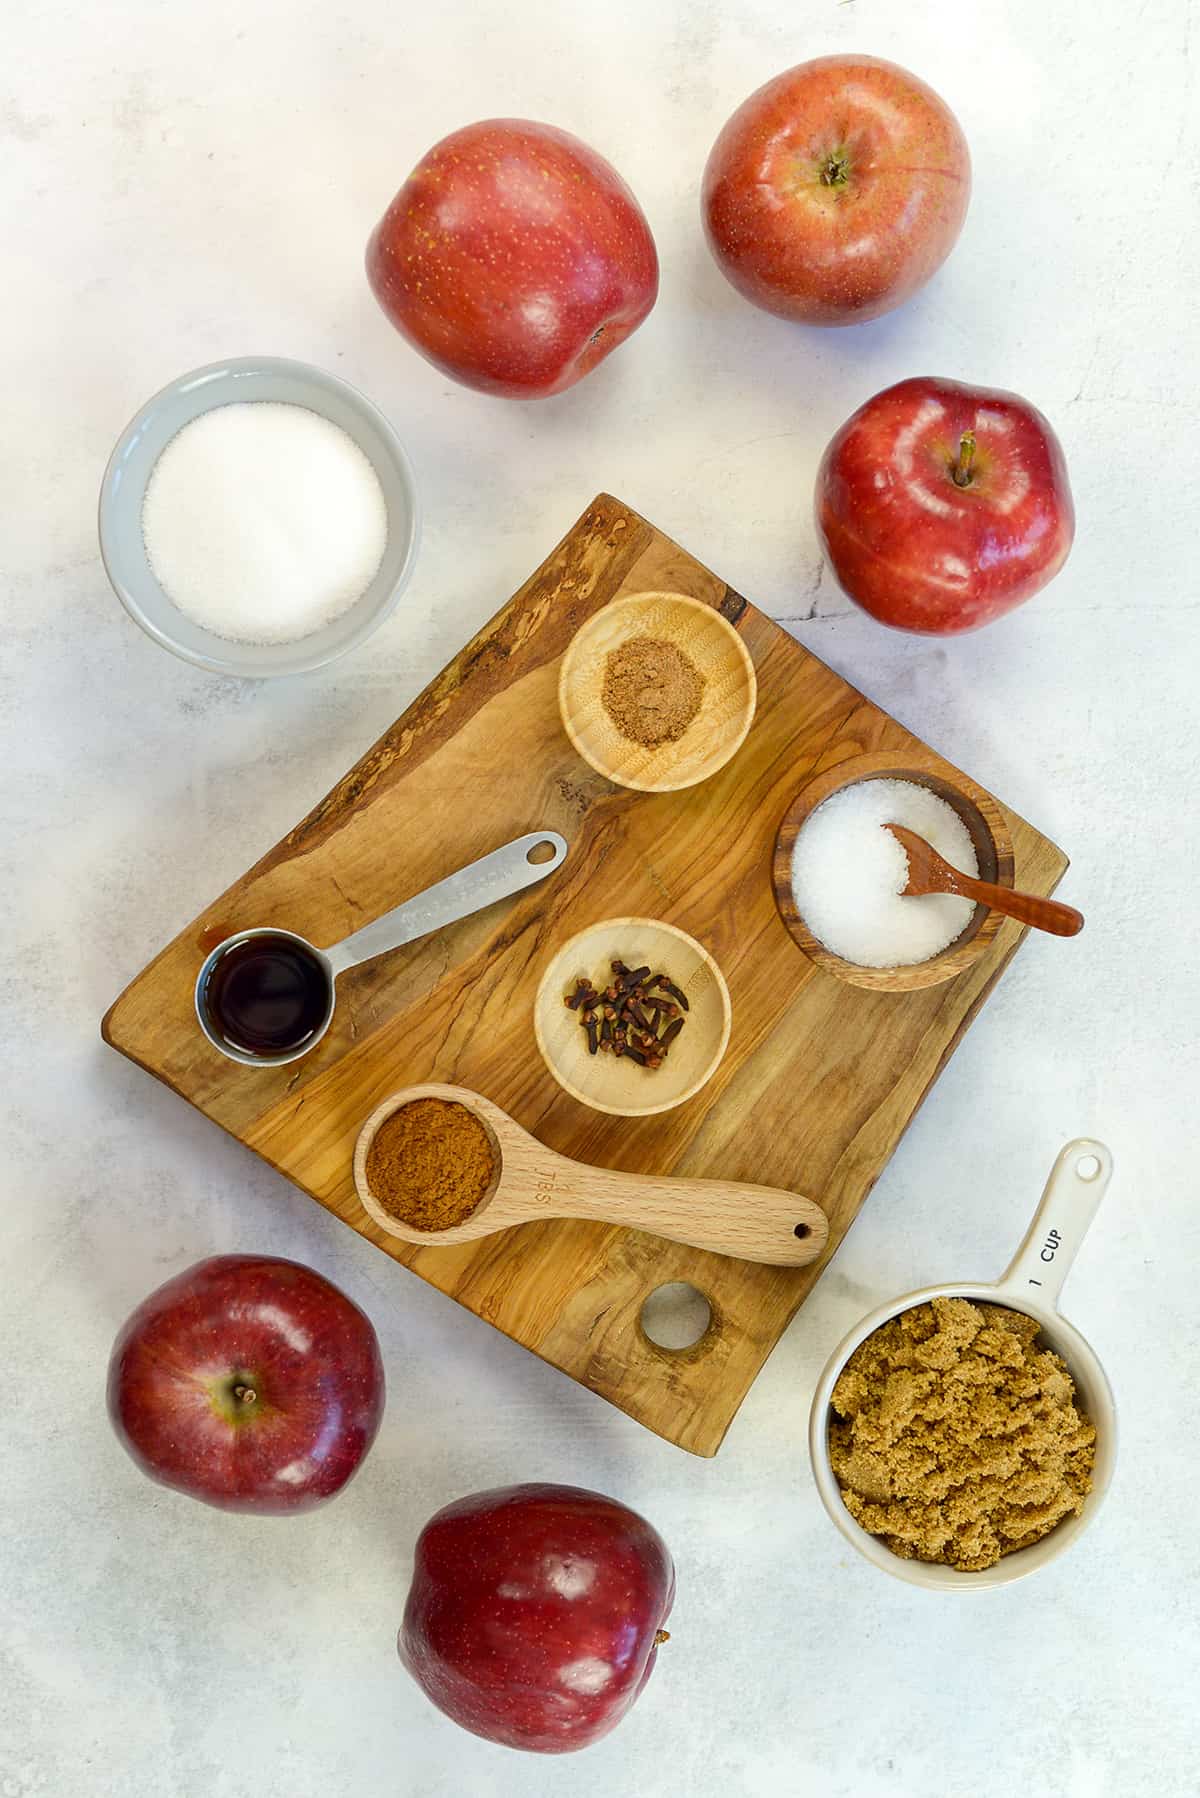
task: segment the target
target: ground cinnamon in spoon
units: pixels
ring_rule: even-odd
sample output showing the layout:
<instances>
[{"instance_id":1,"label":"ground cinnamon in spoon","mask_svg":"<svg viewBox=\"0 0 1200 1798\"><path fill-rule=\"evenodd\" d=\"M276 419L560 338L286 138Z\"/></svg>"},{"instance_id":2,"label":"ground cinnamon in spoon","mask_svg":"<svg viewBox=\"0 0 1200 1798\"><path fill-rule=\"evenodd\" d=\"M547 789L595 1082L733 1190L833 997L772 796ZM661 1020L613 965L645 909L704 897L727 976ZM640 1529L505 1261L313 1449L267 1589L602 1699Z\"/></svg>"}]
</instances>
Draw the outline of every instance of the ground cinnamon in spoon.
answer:
<instances>
[{"instance_id":1,"label":"ground cinnamon in spoon","mask_svg":"<svg viewBox=\"0 0 1200 1798\"><path fill-rule=\"evenodd\" d=\"M650 749L680 739L698 714L705 686L705 677L681 648L671 642L642 635L628 639L607 655L601 696L604 707L619 732L628 740Z\"/></svg>"},{"instance_id":2,"label":"ground cinnamon in spoon","mask_svg":"<svg viewBox=\"0 0 1200 1798\"><path fill-rule=\"evenodd\" d=\"M473 1213L489 1188L495 1169L495 1158L489 1135L481 1122L461 1103L429 1097L413 1100L387 1117L373 1136L366 1160L366 1180L370 1193L387 1214L418 1230L441 1231L461 1224Z\"/></svg>"}]
</instances>

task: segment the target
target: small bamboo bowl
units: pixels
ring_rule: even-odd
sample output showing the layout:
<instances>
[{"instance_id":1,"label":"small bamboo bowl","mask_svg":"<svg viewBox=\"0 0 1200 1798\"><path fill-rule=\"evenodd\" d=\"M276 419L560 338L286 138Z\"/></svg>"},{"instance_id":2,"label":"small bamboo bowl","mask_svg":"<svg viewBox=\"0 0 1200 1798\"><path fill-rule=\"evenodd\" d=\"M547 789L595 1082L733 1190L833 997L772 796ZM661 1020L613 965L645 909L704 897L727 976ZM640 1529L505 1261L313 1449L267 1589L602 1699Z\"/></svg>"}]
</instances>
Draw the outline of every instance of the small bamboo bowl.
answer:
<instances>
[{"instance_id":1,"label":"small bamboo bowl","mask_svg":"<svg viewBox=\"0 0 1200 1798\"><path fill-rule=\"evenodd\" d=\"M961 934L945 950L923 962L889 968L866 967L848 961L831 951L810 931L796 905L792 885L792 866L797 835L810 814L835 792L863 780L893 778L925 786L954 807L971 835L982 879L1011 888L1015 880L1012 839L1002 813L991 795L958 770L951 783L939 758L919 749L859 755L824 771L805 786L786 809L777 834L772 871L775 899L782 921L797 944L815 964L848 984L877 991L910 992L946 982L959 976L988 950L1005 920L1000 914L980 904Z\"/></svg>"},{"instance_id":2,"label":"small bamboo bowl","mask_svg":"<svg viewBox=\"0 0 1200 1798\"><path fill-rule=\"evenodd\" d=\"M744 742L756 708L756 672L748 650L734 627L714 607L682 595L654 590L610 602L583 625L567 647L560 669L558 696L563 727L575 750L598 772L622 787L645 792L675 792L706 780L728 762ZM624 738L603 707L602 692L607 656L635 635L670 641L686 653L706 680L698 714L678 741L649 749Z\"/></svg>"},{"instance_id":3,"label":"small bamboo bowl","mask_svg":"<svg viewBox=\"0 0 1200 1798\"><path fill-rule=\"evenodd\" d=\"M715 960L701 944L673 925L645 918L623 917L596 923L567 941L553 956L540 981L534 1005L534 1028L538 1048L550 1073L570 1096L597 1111L620 1117L641 1117L668 1111L692 1098L712 1076L724 1056L731 1030L731 1003L727 984ZM690 1000L687 1021L660 1068L652 1071L610 1054L590 1055L578 1014L563 1003L578 976L607 973L612 958L621 957L631 967L647 963L676 982Z\"/></svg>"}]
</instances>

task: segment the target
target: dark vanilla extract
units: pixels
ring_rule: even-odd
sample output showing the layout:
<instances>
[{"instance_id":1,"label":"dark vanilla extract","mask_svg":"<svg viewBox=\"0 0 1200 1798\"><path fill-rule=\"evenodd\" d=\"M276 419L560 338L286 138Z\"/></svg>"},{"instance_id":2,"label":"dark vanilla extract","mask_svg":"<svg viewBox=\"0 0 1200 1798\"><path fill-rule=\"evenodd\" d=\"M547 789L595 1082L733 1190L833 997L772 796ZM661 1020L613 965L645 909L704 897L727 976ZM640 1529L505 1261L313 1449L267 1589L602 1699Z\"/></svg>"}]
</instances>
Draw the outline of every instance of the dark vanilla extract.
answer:
<instances>
[{"instance_id":1,"label":"dark vanilla extract","mask_svg":"<svg viewBox=\"0 0 1200 1798\"><path fill-rule=\"evenodd\" d=\"M204 987L204 1004L213 1029L232 1047L246 1053L269 1056L301 1049L322 1027L330 1002L330 978L324 965L309 947L286 936L264 933L237 944L218 958Z\"/></svg>"}]
</instances>

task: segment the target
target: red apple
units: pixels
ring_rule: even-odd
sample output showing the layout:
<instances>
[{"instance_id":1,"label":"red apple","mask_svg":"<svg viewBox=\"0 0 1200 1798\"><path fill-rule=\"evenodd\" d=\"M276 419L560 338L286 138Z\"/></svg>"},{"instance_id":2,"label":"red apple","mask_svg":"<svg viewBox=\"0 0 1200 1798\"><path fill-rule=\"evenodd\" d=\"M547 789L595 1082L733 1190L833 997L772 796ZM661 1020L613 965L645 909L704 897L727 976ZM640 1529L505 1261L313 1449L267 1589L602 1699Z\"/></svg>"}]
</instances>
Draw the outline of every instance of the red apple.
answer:
<instances>
[{"instance_id":1,"label":"red apple","mask_svg":"<svg viewBox=\"0 0 1200 1798\"><path fill-rule=\"evenodd\" d=\"M384 1410L385 1382L377 1339L371 1321L349 1298L315 1271L289 1260L253 1255L227 1255L204 1260L156 1289L131 1315L116 1338L108 1371L108 1408L117 1435L139 1467L154 1480L225 1510L284 1514L310 1509L336 1494L355 1473L374 1441Z\"/></svg>"},{"instance_id":2,"label":"red apple","mask_svg":"<svg viewBox=\"0 0 1200 1798\"><path fill-rule=\"evenodd\" d=\"M632 193L609 163L574 136L551 126L516 119L494 119L460 129L433 146L400 189L368 243L366 263L369 282L386 315L415 348L444 373L480 391L519 399L560 393L587 374L643 322L658 296L658 261L649 226Z\"/></svg>"},{"instance_id":3,"label":"red apple","mask_svg":"<svg viewBox=\"0 0 1200 1798\"><path fill-rule=\"evenodd\" d=\"M629 1710L650 1676L674 1595L674 1567L663 1540L642 1517L612 1499L575 1487L535 1483L480 1492L444 1507L427 1523L416 1544L414 1574L398 1642L400 1658L429 1698L461 1727L497 1743L534 1752L561 1753L583 1748L609 1732Z\"/></svg>"},{"instance_id":4,"label":"red apple","mask_svg":"<svg viewBox=\"0 0 1200 1798\"><path fill-rule=\"evenodd\" d=\"M970 157L961 129L945 103L918 78L892 63L866 56L832 55L804 63L781 74L751 95L726 123L710 154L703 177L702 216L709 245L723 273L748 300L782 317L818 325L846 325L872 319L901 304L936 272L957 240L970 197Z\"/></svg>"},{"instance_id":5,"label":"red apple","mask_svg":"<svg viewBox=\"0 0 1200 1798\"><path fill-rule=\"evenodd\" d=\"M816 525L841 587L874 617L897 628L932 634L958 633L982 626L1027 600L1059 572L1073 543L1074 512L1064 455L1049 421L1033 406L1014 394L931 377L907 379L872 397L840 428L824 453L816 483Z\"/></svg>"}]
</instances>

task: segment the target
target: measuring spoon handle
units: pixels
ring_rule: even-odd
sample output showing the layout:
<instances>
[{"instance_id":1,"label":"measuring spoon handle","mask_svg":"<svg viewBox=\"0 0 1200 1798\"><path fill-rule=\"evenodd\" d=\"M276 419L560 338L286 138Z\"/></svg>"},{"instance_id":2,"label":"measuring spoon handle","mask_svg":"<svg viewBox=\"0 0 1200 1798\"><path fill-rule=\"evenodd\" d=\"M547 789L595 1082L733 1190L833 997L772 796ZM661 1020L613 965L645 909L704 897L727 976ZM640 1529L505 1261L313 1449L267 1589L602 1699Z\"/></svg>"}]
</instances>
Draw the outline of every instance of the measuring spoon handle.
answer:
<instances>
[{"instance_id":1,"label":"measuring spoon handle","mask_svg":"<svg viewBox=\"0 0 1200 1798\"><path fill-rule=\"evenodd\" d=\"M538 883L562 864L569 846L558 832L547 830L527 833L477 860L416 895L324 951L334 975L422 937ZM528 856L540 847L552 851L544 861L531 862Z\"/></svg>"},{"instance_id":2,"label":"measuring spoon handle","mask_svg":"<svg viewBox=\"0 0 1200 1798\"><path fill-rule=\"evenodd\" d=\"M576 1216L643 1230L713 1253L770 1265L803 1266L819 1258L826 1245L829 1224L823 1211L811 1200L780 1189L734 1182L626 1175L575 1165L588 1179L572 1178L570 1195L560 1194L563 1209Z\"/></svg>"}]
</instances>

